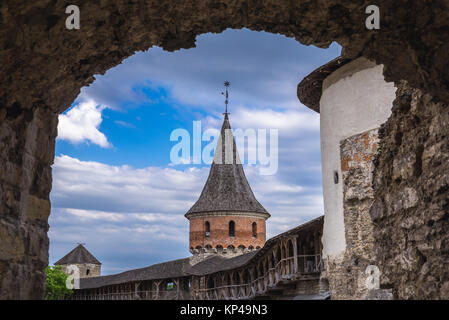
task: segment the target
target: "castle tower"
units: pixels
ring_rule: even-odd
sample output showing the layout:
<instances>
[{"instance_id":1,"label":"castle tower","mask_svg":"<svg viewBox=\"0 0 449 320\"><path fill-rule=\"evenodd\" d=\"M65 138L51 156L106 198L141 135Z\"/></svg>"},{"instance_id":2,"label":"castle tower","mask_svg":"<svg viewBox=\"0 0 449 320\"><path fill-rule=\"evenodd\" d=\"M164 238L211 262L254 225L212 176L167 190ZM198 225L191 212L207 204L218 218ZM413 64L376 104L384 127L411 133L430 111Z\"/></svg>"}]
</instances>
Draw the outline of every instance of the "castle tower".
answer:
<instances>
[{"instance_id":1,"label":"castle tower","mask_svg":"<svg viewBox=\"0 0 449 320\"><path fill-rule=\"evenodd\" d=\"M55 263L55 265L61 265L64 272L69 273L67 269L72 270L71 266L78 268L79 272L79 277L82 278L92 277L96 277L101 275L101 264L81 243L79 245L62 258Z\"/></svg>"},{"instance_id":2,"label":"castle tower","mask_svg":"<svg viewBox=\"0 0 449 320\"><path fill-rule=\"evenodd\" d=\"M266 239L266 227L265 222L270 216L263 206L257 201L250 187L241 164L232 132L227 111L228 94L227 89L229 83L226 82L226 111L224 115L224 119L210 171L207 181L198 200L184 216L190 221L190 252L199 258L214 254L219 254L225 257L230 257L264 247Z\"/></svg>"}]
</instances>

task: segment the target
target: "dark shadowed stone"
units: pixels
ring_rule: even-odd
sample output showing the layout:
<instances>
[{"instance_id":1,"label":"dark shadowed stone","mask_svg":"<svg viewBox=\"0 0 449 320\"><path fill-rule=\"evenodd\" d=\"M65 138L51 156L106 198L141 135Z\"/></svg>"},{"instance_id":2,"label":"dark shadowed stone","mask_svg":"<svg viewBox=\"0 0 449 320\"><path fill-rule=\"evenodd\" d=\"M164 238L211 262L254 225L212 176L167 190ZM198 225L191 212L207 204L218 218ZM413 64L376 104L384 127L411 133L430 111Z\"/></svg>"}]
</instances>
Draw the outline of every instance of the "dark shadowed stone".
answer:
<instances>
[{"instance_id":1,"label":"dark shadowed stone","mask_svg":"<svg viewBox=\"0 0 449 320\"><path fill-rule=\"evenodd\" d=\"M379 201L375 201L371 207L370 210L370 215L372 220L375 221L378 219L382 218L383 214L383 204Z\"/></svg>"},{"instance_id":2,"label":"dark shadowed stone","mask_svg":"<svg viewBox=\"0 0 449 320\"><path fill-rule=\"evenodd\" d=\"M0 87L0 164L8 162L16 165L13 172L0 168L0 185L8 194L3 204L4 195L0 195L0 221L14 225L14 237L26 238L30 232L40 238L42 257L48 252L47 224L43 222L38 226L26 221L27 201L30 190L41 199L48 199L51 181L47 170L53 162L57 123L57 114L67 109L78 95L82 87L92 83L95 74L102 74L139 50L145 50L155 45L171 51L195 46L195 36L209 32L219 33L228 28L264 31L291 37L306 45L314 44L324 48L336 40L343 48L342 57L351 59L362 56L383 65L385 79L398 85L406 79L410 87L417 88L428 98L419 102L415 115L411 117L412 108L408 108L409 97L403 92L398 94L397 108L386 125L382 155L378 160L378 172L382 177L375 196L391 207L385 197L386 192L394 195L393 200L407 187L416 187L418 194L430 196L409 209L407 214L433 216L436 212L447 211L444 202L448 197L448 189L443 187L434 192L438 176L445 176L449 172L448 163L442 155L447 153L447 141L449 89L449 59L447 23L449 19L449 4L446 0L423 1L393 0L380 0L376 2L381 11L381 30L367 30L365 26L365 9L372 1L335 0L321 1L295 1L285 0L265 2L256 0L168 1L85 1L80 3L81 30L66 30L65 25L67 1L48 1L2 0L0 4L0 60L2 65ZM383 272L390 275L401 297L438 297L438 283L448 280L441 267L435 268L425 279L438 279L432 287L410 273L402 274L393 261L398 249L394 243L386 245L388 239L407 236L397 231L405 211L399 210L380 224L375 234L380 261L384 261ZM4 271L0 280L0 299L43 297L45 276L43 265L49 260L35 263L35 257L28 253L19 264L9 260L0 261ZM404 179L397 186L391 179L393 157L423 148L425 153L440 142L443 151L431 159L423 159L421 176ZM448 219L441 219L432 227L435 231L427 241L434 245L439 241L446 241ZM24 169L24 153L35 159L36 168ZM448 263L447 255L442 255L436 265L441 266ZM33 171L44 173L45 177L34 179ZM416 290L409 286L422 286L422 290ZM37 161L45 167L38 171ZM42 189L38 190L38 181L42 181ZM428 260L437 259L437 253Z\"/></svg>"}]
</instances>

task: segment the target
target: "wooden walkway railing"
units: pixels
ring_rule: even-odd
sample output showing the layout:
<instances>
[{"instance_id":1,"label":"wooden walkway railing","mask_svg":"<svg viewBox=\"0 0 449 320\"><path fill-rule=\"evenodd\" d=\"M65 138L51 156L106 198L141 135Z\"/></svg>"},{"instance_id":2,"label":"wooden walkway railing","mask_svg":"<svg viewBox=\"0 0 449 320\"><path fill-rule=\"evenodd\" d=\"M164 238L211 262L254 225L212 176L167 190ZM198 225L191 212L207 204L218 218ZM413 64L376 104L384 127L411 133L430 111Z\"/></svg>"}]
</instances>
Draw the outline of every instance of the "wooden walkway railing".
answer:
<instances>
[{"instance_id":1,"label":"wooden walkway railing","mask_svg":"<svg viewBox=\"0 0 449 320\"><path fill-rule=\"evenodd\" d=\"M273 289L281 282L286 283L294 278L296 279L302 276L323 271L323 267L320 254L314 255L299 255L282 259L273 267L266 270L265 274L247 283L239 284L229 284L207 289L199 289L193 290L189 293L175 288L172 290L150 290L108 293L100 294L77 294L69 298L73 300L172 300L185 299L208 300L215 300L222 299L227 300L250 299L258 295L262 295Z\"/></svg>"},{"instance_id":2,"label":"wooden walkway railing","mask_svg":"<svg viewBox=\"0 0 449 320\"><path fill-rule=\"evenodd\" d=\"M186 299L190 298L182 292L178 292L175 290L147 290L143 291L137 291L116 293L98 294L85 294L87 295L77 294L69 299L76 300L173 300Z\"/></svg>"},{"instance_id":3,"label":"wooden walkway railing","mask_svg":"<svg viewBox=\"0 0 449 320\"><path fill-rule=\"evenodd\" d=\"M300 255L298 256L281 259L273 268L269 268L267 273L263 276L257 278L247 283L241 284L225 285L207 289L201 289L193 290L192 295L192 299L203 300L215 300L222 299L226 300L245 299L250 299L258 295L262 295L271 289L275 288L280 282L287 282L293 278L322 271L321 255ZM295 270L295 258L299 260L305 260L301 268L298 263L298 270Z\"/></svg>"}]
</instances>

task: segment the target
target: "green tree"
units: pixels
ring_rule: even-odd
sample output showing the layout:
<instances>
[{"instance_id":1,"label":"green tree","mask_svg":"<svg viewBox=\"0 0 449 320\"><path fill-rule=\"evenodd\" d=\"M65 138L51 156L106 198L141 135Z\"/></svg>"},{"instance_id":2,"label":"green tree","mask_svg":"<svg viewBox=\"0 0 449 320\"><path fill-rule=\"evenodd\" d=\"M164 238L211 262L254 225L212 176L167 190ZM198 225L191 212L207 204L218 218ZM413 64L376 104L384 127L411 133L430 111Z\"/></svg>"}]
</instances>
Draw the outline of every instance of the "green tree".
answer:
<instances>
[{"instance_id":1,"label":"green tree","mask_svg":"<svg viewBox=\"0 0 449 320\"><path fill-rule=\"evenodd\" d=\"M72 294L73 290L66 287L66 282L68 275L63 271L61 266L46 266L46 286L45 299L50 300L61 299Z\"/></svg>"}]
</instances>

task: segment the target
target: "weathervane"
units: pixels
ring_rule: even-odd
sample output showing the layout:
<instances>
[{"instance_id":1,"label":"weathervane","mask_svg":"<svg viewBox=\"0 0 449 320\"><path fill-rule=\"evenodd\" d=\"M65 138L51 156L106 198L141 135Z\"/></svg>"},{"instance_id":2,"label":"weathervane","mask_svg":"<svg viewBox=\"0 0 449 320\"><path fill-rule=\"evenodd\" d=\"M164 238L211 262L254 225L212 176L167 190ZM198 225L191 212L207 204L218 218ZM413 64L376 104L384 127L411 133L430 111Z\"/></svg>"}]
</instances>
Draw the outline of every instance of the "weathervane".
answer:
<instances>
[{"instance_id":1,"label":"weathervane","mask_svg":"<svg viewBox=\"0 0 449 320\"><path fill-rule=\"evenodd\" d=\"M225 101L225 105L226 107L224 115L228 115L229 114L228 111L228 87L230 86L230 82L225 80L224 85L226 89L225 93L226 91L225 97L226 97ZM224 94L224 92L221 93Z\"/></svg>"}]
</instances>

